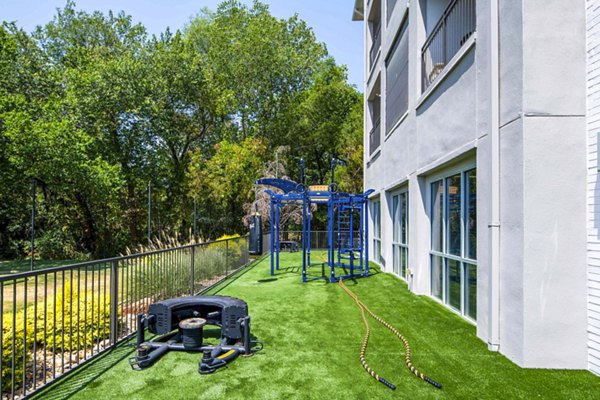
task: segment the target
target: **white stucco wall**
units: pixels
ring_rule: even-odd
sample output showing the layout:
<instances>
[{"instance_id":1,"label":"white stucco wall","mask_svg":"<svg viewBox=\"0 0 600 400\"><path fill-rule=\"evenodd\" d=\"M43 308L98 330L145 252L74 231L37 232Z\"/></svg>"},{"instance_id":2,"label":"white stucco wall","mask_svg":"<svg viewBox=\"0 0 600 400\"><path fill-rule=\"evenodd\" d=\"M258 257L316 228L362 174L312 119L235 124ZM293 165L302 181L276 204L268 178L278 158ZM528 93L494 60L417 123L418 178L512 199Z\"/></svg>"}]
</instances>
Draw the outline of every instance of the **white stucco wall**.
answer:
<instances>
[{"instance_id":1,"label":"white stucco wall","mask_svg":"<svg viewBox=\"0 0 600 400\"><path fill-rule=\"evenodd\" d=\"M600 0L588 0L586 4L587 8L587 101L587 166L588 170L587 189L587 202L588 266L587 277L588 283L588 367L592 371L600 375L600 182L598 172L598 136L600 132Z\"/></svg>"},{"instance_id":2,"label":"white stucco wall","mask_svg":"<svg viewBox=\"0 0 600 400\"><path fill-rule=\"evenodd\" d=\"M585 205L585 189L586 169L583 155L585 151L585 47L584 8L582 2L550 2L533 0L521 3L521 9L509 1L500 1L500 56L501 196L501 300L500 306L501 352L521 366L539 368L585 368L587 364L586 337L586 292Z\"/></svg>"},{"instance_id":3,"label":"white stucco wall","mask_svg":"<svg viewBox=\"0 0 600 400\"><path fill-rule=\"evenodd\" d=\"M587 285L585 181L586 177L585 92L585 55L584 6L579 9L570 2L527 1L517 4L508 0L500 0L500 139L501 151L500 346L500 351L521 366L552 368L586 368L588 359L587 308L594 306L600 315L600 302L588 306ZM490 117L489 2L477 2L477 32L470 47L465 46L453 69L438 81L428 97L422 97L420 51L426 36L422 10L426 0L410 1L409 26L409 110L405 119L391 132L383 125L380 149L372 156L365 152L365 186L376 190L381 201L382 254L384 271L392 272L392 227L389 193L404 187L409 188L409 267L414 275L408 278L409 288L419 294L430 294L430 247L429 190L430 177L448 170L460 162L477 163L477 259L477 335L486 342L489 336L489 239L491 178L489 126ZM406 1L398 1L388 28L382 27L382 53L372 75L367 72L366 96L370 93L379 73L381 80L381 93L385 93L385 58L407 8ZM600 243L596 243L599 261L595 264L600 266ZM383 102L381 120L385 122L385 107ZM366 133L371 128L366 121Z\"/></svg>"},{"instance_id":4,"label":"white stucco wall","mask_svg":"<svg viewBox=\"0 0 600 400\"><path fill-rule=\"evenodd\" d=\"M585 368L587 364L586 337L586 264L585 199L586 166L585 161L585 9L583 0L568 2L551 2L538 0L523 2L523 57L524 175L524 211L525 243L524 266L525 307L524 314L525 328L524 365L531 367Z\"/></svg>"}]
</instances>

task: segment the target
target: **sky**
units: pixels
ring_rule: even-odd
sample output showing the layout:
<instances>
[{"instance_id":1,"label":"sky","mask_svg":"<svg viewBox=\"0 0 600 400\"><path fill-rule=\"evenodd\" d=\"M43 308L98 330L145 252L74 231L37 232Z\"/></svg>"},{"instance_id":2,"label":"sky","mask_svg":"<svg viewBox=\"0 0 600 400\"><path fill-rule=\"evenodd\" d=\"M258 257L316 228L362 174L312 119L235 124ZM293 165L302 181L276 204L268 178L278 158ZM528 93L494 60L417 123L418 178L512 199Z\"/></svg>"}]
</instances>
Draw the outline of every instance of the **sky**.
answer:
<instances>
[{"instance_id":1,"label":"sky","mask_svg":"<svg viewBox=\"0 0 600 400\"><path fill-rule=\"evenodd\" d=\"M336 60L337 64L345 64L348 68L348 81L362 91L363 85L363 52L362 23L351 20L354 0L261 0L268 5L272 14L279 18L288 18L296 13L312 27L318 40L325 43L329 52ZM77 8L88 12L96 10L104 12L111 10L117 12L122 10L132 16L134 22L141 22L150 34L158 34L168 27L173 31L184 27L186 23L204 7L214 10L221 1L217 0L75 0ZM52 19L57 8L62 8L67 0L0 0L0 21L14 21L27 32L32 32L37 25L43 25ZM251 0L242 0L243 3L251 4Z\"/></svg>"}]
</instances>

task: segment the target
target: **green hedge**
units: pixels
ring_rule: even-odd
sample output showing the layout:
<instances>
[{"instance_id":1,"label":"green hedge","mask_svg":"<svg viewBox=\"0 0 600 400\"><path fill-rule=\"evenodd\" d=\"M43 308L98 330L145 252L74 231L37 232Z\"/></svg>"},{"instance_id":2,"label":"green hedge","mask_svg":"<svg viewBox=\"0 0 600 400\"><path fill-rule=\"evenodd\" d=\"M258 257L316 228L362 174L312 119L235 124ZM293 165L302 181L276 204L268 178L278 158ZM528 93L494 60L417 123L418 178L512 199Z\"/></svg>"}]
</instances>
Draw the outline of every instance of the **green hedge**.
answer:
<instances>
[{"instance_id":1,"label":"green hedge","mask_svg":"<svg viewBox=\"0 0 600 400\"><path fill-rule=\"evenodd\" d=\"M15 373L14 382L17 387L23 383L23 353L26 348L26 362L30 362L33 357L33 348L35 342L38 350L42 349L46 342L47 355L51 356L53 348L58 353L91 348L93 344L108 338L110 333L110 298L91 291L80 293L73 292L67 283L64 289L64 299L62 289L57 293L56 302L53 296L48 299L44 308L44 300L37 302L37 322L34 313L35 305L30 305L25 309L18 311L15 317L15 332L14 336L15 358ZM1 374L2 378L2 391L9 390L11 385L13 344L13 314L5 314L3 323L2 354L3 362ZM44 314L46 318L46 329L44 329ZM38 326L34 336L34 325Z\"/></svg>"}]
</instances>

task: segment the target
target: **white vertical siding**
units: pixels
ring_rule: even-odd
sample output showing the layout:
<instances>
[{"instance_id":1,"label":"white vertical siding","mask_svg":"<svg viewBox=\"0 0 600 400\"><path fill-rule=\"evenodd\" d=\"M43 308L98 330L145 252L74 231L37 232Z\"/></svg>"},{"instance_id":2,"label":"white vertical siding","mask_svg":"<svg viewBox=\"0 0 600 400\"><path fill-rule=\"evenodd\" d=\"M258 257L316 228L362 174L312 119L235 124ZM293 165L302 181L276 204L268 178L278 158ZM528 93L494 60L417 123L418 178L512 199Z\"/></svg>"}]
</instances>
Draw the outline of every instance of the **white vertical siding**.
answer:
<instances>
[{"instance_id":1,"label":"white vertical siding","mask_svg":"<svg viewBox=\"0 0 600 400\"><path fill-rule=\"evenodd\" d=\"M587 99L588 165L587 195L588 213L588 316L589 369L596 374L600 374L600 182L598 172L597 136L600 135L600 0L586 0L587 12Z\"/></svg>"}]
</instances>

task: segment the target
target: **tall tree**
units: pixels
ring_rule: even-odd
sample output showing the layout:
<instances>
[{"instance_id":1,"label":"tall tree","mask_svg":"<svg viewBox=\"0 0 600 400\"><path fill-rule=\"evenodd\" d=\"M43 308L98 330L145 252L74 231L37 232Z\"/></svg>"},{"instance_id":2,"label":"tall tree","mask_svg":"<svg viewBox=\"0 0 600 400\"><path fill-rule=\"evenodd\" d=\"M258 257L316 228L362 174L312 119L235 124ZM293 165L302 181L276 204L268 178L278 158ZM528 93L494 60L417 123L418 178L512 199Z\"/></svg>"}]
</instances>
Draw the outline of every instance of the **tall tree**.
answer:
<instances>
[{"instance_id":1,"label":"tall tree","mask_svg":"<svg viewBox=\"0 0 600 400\"><path fill-rule=\"evenodd\" d=\"M342 124L336 152L345 161L345 165L340 167L336 171L336 175L340 190L351 193L360 193L368 188L363 188L363 114L363 102L361 96L360 100L352 107L346 119Z\"/></svg>"},{"instance_id":2,"label":"tall tree","mask_svg":"<svg viewBox=\"0 0 600 400\"><path fill-rule=\"evenodd\" d=\"M160 170L159 161L152 150L152 141L145 128L147 124L141 112L148 96L148 66L146 62L146 36L144 26L132 24L131 17L121 12L117 16L110 12L106 15L99 12L89 13L77 10L70 0L63 9L58 11L53 21L38 29L34 34L55 68L59 72L60 82L65 91L66 111L74 120L76 125L94 138L94 149L97 155L112 165L118 165L125 183L122 188L121 204L109 207L109 211L126 210L128 234L116 235L115 239L123 244L140 241L140 235L144 230L141 225L144 200L143 192L146 182ZM87 208L98 210L98 214L89 221L101 221L99 211L106 207L93 207L94 199L86 198L80 201ZM88 230L98 230L89 226Z\"/></svg>"},{"instance_id":3,"label":"tall tree","mask_svg":"<svg viewBox=\"0 0 600 400\"><path fill-rule=\"evenodd\" d=\"M302 157L306 160L307 174L313 183L328 183L331 158L340 156L342 145L347 139L343 134L343 127L350 115L351 109L361 102L361 95L351 86L346 81L347 77L345 68L337 66L333 59L329 58L321 64L313 84L306 90L298 94L286 119L288 128L285 135L281 135L280 140L291 145L291 156L296 159ZM362 151L359 147L355 151Z\"/></svg>"},{"instance_id":4,"label":"tall tree","mask_svg":"<svg viewBox=\"0 0 600 400\"><path fill-rule=\"evenodd\" d=\"M227 121L225 110L225 100L215 85L206 64L205 56L199 53L177 31L174 35L167 31L163 36L151 40L148 51L151 70L149 77L151 93L143 114L148 122L148 130L154 142L156 152L168 161L162 173L165 182L162 188L165 192L165 201L172 206L165 216L174 222L179 220L179 228L185 229L186 221L185 216L191 200L187 195L186 172L191 161L190 155L197 150L201 153L212 152L212 146L220 140L219 127Z\"/></svg>"},{"instance_id":5,"label":"tall tree","mask_svg":"<svg viewBox=\"0 0 600 400\"><path fill-rule=\"evenodd\" d=\"M53 75L46 67L47 60L44 54L37 46L33 39L13 23L1 23L0 28L0 188L0 252L12 258L22 250L20 242L13 239L28 237L30 227L28 223L29 205L29 188L33 177L25 175L14 167L9 158L11 154L9 137L7 137L7 119L14 120L16 114L24 114L28 116L37 116L41 104L58 88Z\"/></svg>"},{"instance_id":6,"label":"tall tree","mask_svg":"<svg viewBox=\"0 0 600 400\"><path fill-rule=\"evenodd\" d=\"M237 127L236 133L242 138L253 136L265 137L270 141L275 141L287 128L281 118L287 111L296 94L309 86L312 82L315 69L327 54L325 46L317 41L312 30L296 15L288 19L278 19L269 14L268 5L255 1L252 7L248 7L235 0L228 0L220 4L214 13L205 11L192 21L186 31L186 35L200 53L205 54L213 75L228 100L229 112L233 117Z\"/></svg>"},{"instance_id":7,"label":"tall tree","mask_svg":"<svg viewBox=\"0 0 600 400\"><path fill-rule=\"evenodd\" d=\"M208 234L227 232L240 232L243 228L242 218L244 214L243 205L253 200L254 192L254 181L260 177L267 155L266 147L263 140L255 138L248 138L239 143L232 143L224 140L215 146L216 150L214 156L206 160L200 151L193 154L189 172L190 178L190 189L191 195L205 200L206 210L214 217L210 224L213 231Z\"/></svg>"},{"instance_id":8,"label":"tall tree","mask_svg":"<svg viewBox=\"0 0 600 400\"><path fill-rule=\"evenodd\" d=\"M351 111L360 97L346 82L345 70L328 57L325 46L317 41L311 29L296 16L286 19L273 18L266 5L257 1L251 6L230 0L223 2L215 12L203 11L184 30L148 37L143 25L133 23L129 15L79 11L71 0L50 21L30 35L11 24L3 23L0 29L0 237L0 256L24 254L22 245L29 236L30 186L32 179L39 184L38 245L44 248L42 255L63 256L74 253L114 254L129 245L145 242L147 183L152 182L153 231L159 226L168 233L182 235L190 225L194 197L203 216L201 227L206 238L242 231L243 204L253 202L252 182L266 172L263 166L273 164L277 147L285 146L289 149L278 161L288 165L290 173L296 177L298 157L306 158L313 182L325 180L330 157L338 154L355 161L353 150L359 151L360 140L356 140L358 116ZM357 168L348 169L348 180L358 176Z\"/></svg>"}]
</instances>

